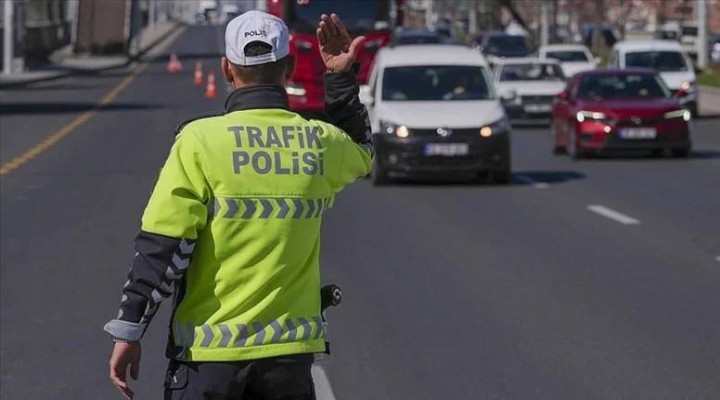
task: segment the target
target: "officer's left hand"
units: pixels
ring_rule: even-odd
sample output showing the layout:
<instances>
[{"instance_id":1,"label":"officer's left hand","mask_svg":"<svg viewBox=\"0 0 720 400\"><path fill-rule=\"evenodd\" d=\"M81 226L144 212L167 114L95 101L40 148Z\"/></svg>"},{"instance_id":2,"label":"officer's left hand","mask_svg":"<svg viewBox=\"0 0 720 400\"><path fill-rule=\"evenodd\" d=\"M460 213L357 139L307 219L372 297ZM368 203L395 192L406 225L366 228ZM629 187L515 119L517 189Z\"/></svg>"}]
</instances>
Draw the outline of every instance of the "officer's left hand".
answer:
<instances>
[{"instance_id":1,"label":"officer's left hand","mask_svg":"<svg viewBox=\"0 0 720 400\"><path fill-rule=\"evenodd\" d=\"M364 36L360 36L353 39L349 36L347 30L337 14L334 13L329 16L323 14L316 33L320 46L320 50L321 56L326 67L329 72L337 72L348 71L352 66L355 60L360 46L366 38Z\"/></svg>"},{"instance_id":2,"label":"officer's left hand","mask_svg":"<svg viewBox=\"0 0 720 400\"><path fill-rule=\"evenodd\" d=\"M113 349L109 364L110 370L110 378L113 383L127 400L133 399L134 394L127 382L127 369L130 368L130 374L133 380L137 380L139 375L139 368L141 356L141 348L139 343L115 343Z\"/></svg>"}]
</instances>

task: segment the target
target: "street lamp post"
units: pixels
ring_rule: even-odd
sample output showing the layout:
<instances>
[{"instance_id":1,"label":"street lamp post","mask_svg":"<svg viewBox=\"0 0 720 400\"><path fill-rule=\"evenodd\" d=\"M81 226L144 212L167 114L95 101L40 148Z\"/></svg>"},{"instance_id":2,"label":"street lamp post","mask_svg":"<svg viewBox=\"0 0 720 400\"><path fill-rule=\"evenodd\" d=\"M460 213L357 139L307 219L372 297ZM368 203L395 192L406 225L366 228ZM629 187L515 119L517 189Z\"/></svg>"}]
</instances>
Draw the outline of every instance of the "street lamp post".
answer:
<instances>
[{"instance_id":1,"label":"street lamp post","mask_svg":"<svg viewBox=\"0 0 720 400\"><path fill-rule=\"evenodd\" d=\"M148 25L151 29L154 28L156 21L156 15L157 9L156 7L157 5L155 0L149 0L148 5Z\"/></svg>"},{"instance_id":2,"label":"street lamp post","mask_svg":"<svg viewBox=\"0 0 720 400\"><path fill-rule=\"evenodd\" d=\"M549 43L549 16L548 7L549 5L547 0L542 0L540 5L541 15L540 14L541 19L541 23L540 40L541 46L547 46Z\"/></svg>"},{"instance_id":3,"label":"street lamp post","mask_svg":"<svg viewBox=\"0 0 720 400\"><path fill-rule=\"evenodd\" d=\"M13 72L12 63L13 65L14 51L14 40L13 36L14 32L13 1L3 1L3 73L8 74Z\"/></svg>"},{"instance_id":4,"label":"street lamp post","mask_svg":"<svg viewBox=\"0 0 720 400\"><path fill-rule=\"evenodd\" d=\"M697 0L696 6L697 10L698 33L697 42L697 65L700 70L705 70L708 65L708 56L707 19L707 0Z\"/></svg>"}]
</instances>

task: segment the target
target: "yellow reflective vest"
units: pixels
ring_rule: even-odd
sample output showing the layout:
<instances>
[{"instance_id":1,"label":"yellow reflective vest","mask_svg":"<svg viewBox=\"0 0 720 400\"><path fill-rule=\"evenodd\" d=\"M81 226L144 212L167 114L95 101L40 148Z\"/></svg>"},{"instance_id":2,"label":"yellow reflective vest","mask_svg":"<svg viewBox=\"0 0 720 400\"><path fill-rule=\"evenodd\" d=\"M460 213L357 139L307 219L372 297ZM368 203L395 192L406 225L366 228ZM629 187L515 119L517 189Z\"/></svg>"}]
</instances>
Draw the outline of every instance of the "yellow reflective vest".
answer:
<instances>
[{"instance_id":1,"label":"yellow reflective vest","mask_svg":"<svg viewBox=\"0 0 720 400\"><path fill-rule=\"evenodd\" d=\"M254 359L291 354L325 351L323 326L320 316L320 289L319 264L321 221L339 191L350 182L369 173L371 166L371 147L354 142L344 131L328 123L306 119L284 108L254 108L195 120L185 125L179 133L159 177L142 219L142 232L173 238L183 238L173 256L166 274L178 276L178 271L184 272L182 284L176 284L174 310L171 323L171 347L177 350L172 357L194 361L221 361Z\"/></svg>"}]
</instances>

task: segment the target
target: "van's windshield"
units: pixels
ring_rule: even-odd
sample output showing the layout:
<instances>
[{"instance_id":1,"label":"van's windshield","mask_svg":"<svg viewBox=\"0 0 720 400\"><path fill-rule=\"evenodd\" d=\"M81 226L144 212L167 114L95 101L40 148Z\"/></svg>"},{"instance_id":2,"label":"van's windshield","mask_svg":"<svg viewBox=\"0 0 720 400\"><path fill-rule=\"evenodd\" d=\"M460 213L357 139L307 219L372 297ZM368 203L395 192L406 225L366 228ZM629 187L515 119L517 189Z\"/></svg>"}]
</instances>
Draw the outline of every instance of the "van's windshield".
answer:
<instances>
[{"instance_id":1,"label":"van's windshield","mask_svg":"<svg viewBox=\"0 0 720 400\"><path fill-rule=\"evenodd\" d=\"M483 67L473 66L441 65L439 66L407 66L386 68L383 73L382 86L382 99L386 101L430 101L453 100L487 100L495 98Z\"/></svg>"}]
</instances>

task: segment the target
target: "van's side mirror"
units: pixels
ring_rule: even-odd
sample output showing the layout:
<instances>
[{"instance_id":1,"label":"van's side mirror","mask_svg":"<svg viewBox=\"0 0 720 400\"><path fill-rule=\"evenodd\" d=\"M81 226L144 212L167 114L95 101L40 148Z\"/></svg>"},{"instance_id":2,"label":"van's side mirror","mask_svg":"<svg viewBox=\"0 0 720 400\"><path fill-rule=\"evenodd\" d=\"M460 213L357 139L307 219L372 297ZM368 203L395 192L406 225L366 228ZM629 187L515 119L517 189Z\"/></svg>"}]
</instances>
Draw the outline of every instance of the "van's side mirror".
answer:
<instances>
[{"instance_id":1,"label":"van's side mirror","mask_svg":"<svg viewBox=\"0 0 720 400\"><path fill-rule=\"evenodd\" d=\"M362 103L367 107L372 107L374 104L374 99L372 91L369 85L361 85L359 88L359 98L361 102Z\"/></svg>"}]
</instances>

